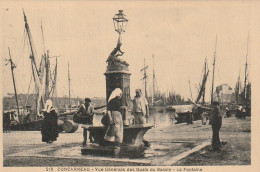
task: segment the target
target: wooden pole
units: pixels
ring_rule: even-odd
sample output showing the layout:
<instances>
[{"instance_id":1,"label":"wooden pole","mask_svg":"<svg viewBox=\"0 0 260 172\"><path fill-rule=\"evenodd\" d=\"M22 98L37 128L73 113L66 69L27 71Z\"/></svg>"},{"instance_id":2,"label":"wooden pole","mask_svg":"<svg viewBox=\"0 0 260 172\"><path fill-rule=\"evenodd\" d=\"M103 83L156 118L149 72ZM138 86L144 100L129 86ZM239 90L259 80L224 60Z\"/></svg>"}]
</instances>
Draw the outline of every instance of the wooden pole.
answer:
<instances>
[{"instance_id":1,"label":"wooden pole","mask_svg":"<svg viewBox=\"0 0 260 172\"><path fill-rule=\"evenodd\" d=\"M248 33L247 47L246 59L245 70L245 74L244 87L244 98L243 96L244 100L246 100L246 89L247 75L247 70L248 62L247 64L248 52L248 45L249 35Z\"/></svg>"},{"instance_id":2,"label":"wooden pole","mask_svg":"<svg viewBox=\"0 0 260 172\"><path fill-rule=\"evenodd\" d=\"M71 113L71 98L70 85L70 80L71 82L70 76L69 65L69 61L68 64L68 75L69 89L69 108Z\"/></svg>"},{"instance_id":3,"label":"wooden pole","mask_svg":"<svg viewBox=\"0 0 260 172\"><path fill-rule=\"evenodd\" d=\"M189 81L189 85L191 97L191 98L193 102L193 97L190 84L190 79Z\"/></svg>"},{"instance_id":4,"label":"wooden pole","mask_svg":"<svg viewBox=\"0 0 260 172\"><path fill-rule=\"evenodd\" d=\"M213 103L213 98L214 84L214 77L215 69L216 55L216 49L217 41L217 37L216 35L215 49L214 53L213 68L212 84L211 97L211 106Z\"/></svg>"},{"instance_id":5,"label":"wooden pole","mask_svg":"<svg viewBox=\"0 0 260 172\"><path fill-rule=\"evenodd\" d=\"M11 67L11 70L13 82L15 95L17 107L18 112L18 116L20 114L19 109L18 99L17 96L16 86L14 76L13 69L15 68L15 64L13 62L11 56L10 49L8 46L9 51L9 55L10 59L9 59Z\"/></svg>"},{"instance_id":6,"label":"wooden pole","mask_svg":"<svg viewBox=\"0 0 260 172\"><path fill-rule=\"evenodd\" d=\"M206 77L207 73L206 69L207 71L207 58L205 58L205 62L204 71L204 79ZM203 92L203 96L202 94L203 98L202 103L205 104L205 93L206 87L206 83L205 83Z\"/></svg>"},{"instance_id":7,"label":"wooden pole","mask_svg":"<svg viewBox=\"0 0 260 172\"><path fill-rule=\"evenodd\" d=\"M144 67L145 68L141 69L141 73L143 70L144 74L144 77L140 80L144 80L145 90L145 97L147 100L147 76L146 71L148 67L148 66L145 65L145 58L144 61Z\"/></svg>"},{"instance_id":8,"label":"wooden pole","mask_svg":"<svg viewBox=\"0 0 260 172\"><path fill-rule=\"evenodd\" d=\"M146 69L145 69L144 70L144 74L145 86L145 97L147 100L147 80ZM144 69L145 68L145 59L144 60Z\"/></svg>"},{"instance_id":9,"label":"wooden pole","mask_svg":"<svg viewBox=\"0 0 260 172\"><path fill-rule=\"evenodd\" d=\"M154 53L152 57L153 57L153 84L152 97L152 106L154 104L154 100L155 86L155 77L154 64Z\"/></svg>"}]
</instances>

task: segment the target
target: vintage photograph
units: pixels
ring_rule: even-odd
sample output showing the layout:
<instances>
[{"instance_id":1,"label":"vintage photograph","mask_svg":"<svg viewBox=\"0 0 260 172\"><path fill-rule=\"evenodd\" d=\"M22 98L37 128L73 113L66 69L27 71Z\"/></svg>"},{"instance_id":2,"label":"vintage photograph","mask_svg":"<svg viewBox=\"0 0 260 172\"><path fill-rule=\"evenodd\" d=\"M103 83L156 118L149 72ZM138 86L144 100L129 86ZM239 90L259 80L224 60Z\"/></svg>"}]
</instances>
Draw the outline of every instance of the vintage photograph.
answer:
<instances>
[{"instance_id":1,"label":"vintage photograph","mask_svg":"<svg viewBox=\"0 0 260 172\"><path fill-rule=\"evenodd\" d=\"M144 166L155 167L157 171L177 171L168 167L180 166L191 171L201 171L203 166L252 166L251 145L251 95L252 69L254 65L253 42L256 42L256 18L260 19L260 14L252 3L229 3L205 2L195 3L189 0L185 3L175 2L137 2L105 1L101 2L79 1L62 1L22 2L12 1L1 6L1 57L2 119L3 167L64 167L63 171L71 170L71 167L139 167L141 171L150 171Z\"/></svg>"}]
</instances>

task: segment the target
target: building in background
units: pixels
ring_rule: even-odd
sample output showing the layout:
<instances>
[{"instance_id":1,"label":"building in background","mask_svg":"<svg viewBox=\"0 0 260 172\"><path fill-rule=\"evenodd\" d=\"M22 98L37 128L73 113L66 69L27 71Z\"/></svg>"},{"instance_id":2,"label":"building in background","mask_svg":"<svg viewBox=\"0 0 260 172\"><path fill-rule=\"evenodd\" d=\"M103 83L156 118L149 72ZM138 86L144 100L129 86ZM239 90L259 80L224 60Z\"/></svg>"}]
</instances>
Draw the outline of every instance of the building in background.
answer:
<instances>
[{"instance_id":1,"label":"building in background","mask_svg":"<svg viewBox=\"0 0 260 172\"><path fill-rule=\"evenodd\" d=\"M233 89L227 84L223 84L218 86L217 86L213 96L214 101L218 101L218 102L226 104L227 103L234 103L235 101L235 95Z\"/></svg>"}]
</instances>

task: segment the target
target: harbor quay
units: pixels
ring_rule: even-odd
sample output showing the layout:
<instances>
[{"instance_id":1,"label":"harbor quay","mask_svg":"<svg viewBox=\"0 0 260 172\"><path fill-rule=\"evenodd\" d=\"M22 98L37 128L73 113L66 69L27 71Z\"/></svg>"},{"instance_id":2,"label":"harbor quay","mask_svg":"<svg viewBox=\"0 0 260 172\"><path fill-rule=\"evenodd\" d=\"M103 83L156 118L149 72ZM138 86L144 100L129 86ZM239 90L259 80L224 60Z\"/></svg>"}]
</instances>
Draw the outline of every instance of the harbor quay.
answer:
<instances>
[{"instance_id":1,"label":"harbor quay","mask_svg":"<svg viewBox=\"0 0 260 172\"><path fill-rule=\"evenodd\" d=\"M212 136L211 125L202 125L200 121L195 121L193 125L187 125L186 123L176 124L169 121L169 114L160 114L162 122L158 120L158 116L152 115L149 120L155 122L155 127L151 129L144 135L144 139L149 143L149 147L124 147L122 153L116 156L81 155L81 151L82 135L83 129L79 128L75 133L67 133L63 132L59 134L58 140L52 144L45 144L41 142L41 136L40 131L15 131L3 134L3 165L6 167L10 166L14 167L27 166L50 166L54 167L65 166L149 166L187 166L199 164L208 165L214 165L218 164L227 165L236 163L243 164L250 164L250 147L251 119L241 120L234 117L223 119L223 126L220 132L220 139L228 143L224 147L224 155L209 151ZM189 154L186 153L201 145L202 147ZM235 146L240 146L239 141L244 147L238 151ZM211 159L204 155L203 160L203 153L210 153ZM226 158L231 156L237 158L236 160ZM217 156L218 160L213 162L214 156Z\"/></svg>"},{"instance_id":2,"label":"harbor quay","mask_svg":"<svg viewBox=\"0 0 260 172\"><path fill-rule=\"evenodd\" d=\"M13 54L9 46L5 48L8 56L5 60L10 67L12 79L12 83L15 93L10 95L10 91L6 85L3 109L3 167L45 167L45 171L96 171L100 172L125 171L203 171L204 166L251 165L251 83L248 70L248 49L250 41L248 31L245 62L244 85L240 79L240 68L238 80L229 80L233 77L226 68L218 69L222 63L221 57L232 57L243 56L239 54L221 54L226 51L221 42L224 34L216 34L213 46L213 39L203 41L213 50L206 50L214 54L210 61L205 51L201 55L206 56L205 60L190 53L183 45L188 45L189 41L179 44L168 35L161 47L155 44L150 47L147 43L157 42L161 39L151 37L161 34L163 27L158 27L156 32L145 29L146 35L140 36L133 30L138 22L141 26L146 20L146 14L135 18L131 12L129 20L122 9L118 10L107 28L99 27L103 17L98 13L95 18L98 23L90 22L94 29L93 35L94 41L89 40L98 44L87 49L80 47L80 51L71 58L71 53L64 49L57 52L63 56L68 56L68 66L65 70L63 60L57 55L53 56L48 49L45 49L44 32L42 25L41 30L43 49L41 59L38 59L34 43L29 25L33 27L32 15L27 15L27 10L22 9L24 24L24 47L27 40L28 51L24 55L30 64L29 68L23 65L23 69L30 69L31 79L27 94L24 94L24 101L17 92L17 86L21 87L21 82L16 82L14 72L19 63ZM207 95L209 73L212 74L210 95ZM198 84L199 73L197 67L203 61L202 75ZM174 45L178 48L172 52L165 45ZM160 77L155 77L155 65L164 70L157 70ZM112 29L117 36L106 36L101 38L101 31L105 35L112 35ZM166 11L167 26L172 20ZM64 85L66 74L68 77L68 89ZM233 61L232 66L240 66L240 62ZM202 37L211 37L217 30L212 30L211 34ZM64 80L62 84L56 84L63 76ZM153 65L151 70L151 60L145 58L152 56ZM63 37L67 39L73 36L69 34ZM83 50L91 53L85 56ZM88 40L77 34L77 38L82 37L82 40ZM197 96L193 98L195 87ZM155 54L151 52L156 45ZM141 44L137 46L132 46L137 42ZM241 49L241 45L232 49ZM77 91L77 95L72 95L73 91ZM130 29L126 32L129 21ZM92 61L87 57L95 57ZM153 77L148 80L149 73ZM102 48L99 52L95 47ZM179 52L179 46L184 49ZM220 70L223 74L220 80ZM193 61L185 57L192 57ZM161 65L158 61L166 63ZM67 89L68 95L63 91ZM30 87L34 82L34 88ZM232 85L236 85L233 90ZM58 94L63 97L58 98ZM144 39L145 44L141 43ZM144 26L153 29L153 27ZM190 63L188 67L186 62Z\"/></svg>"}]
</instances>

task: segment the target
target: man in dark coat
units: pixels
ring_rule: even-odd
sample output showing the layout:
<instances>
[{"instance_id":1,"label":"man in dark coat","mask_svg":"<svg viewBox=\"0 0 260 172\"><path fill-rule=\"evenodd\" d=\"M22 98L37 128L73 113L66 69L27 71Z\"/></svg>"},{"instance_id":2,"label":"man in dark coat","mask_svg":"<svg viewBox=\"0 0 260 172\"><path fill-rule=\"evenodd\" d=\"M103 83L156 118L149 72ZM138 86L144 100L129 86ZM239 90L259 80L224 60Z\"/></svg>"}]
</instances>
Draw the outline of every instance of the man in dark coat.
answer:
<instances>
[{"instance_id":1,"label":"man in dark coat","mask_svg":"<svg viewBox=\"0 0 260 172\"><path fill-rule=\"evenodd\" d=\"M214 151L217 151L221 149L221 144L219 136L219 132L222 125L222 117L220 107L218 102L214 102L213 105L214 105L214 109L212 114L211 121L212 129L213 133L212 140L212 147Z\"/></svg>"}]
</instances>

